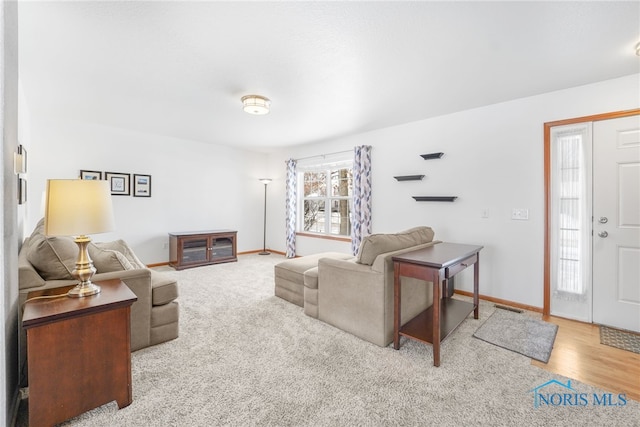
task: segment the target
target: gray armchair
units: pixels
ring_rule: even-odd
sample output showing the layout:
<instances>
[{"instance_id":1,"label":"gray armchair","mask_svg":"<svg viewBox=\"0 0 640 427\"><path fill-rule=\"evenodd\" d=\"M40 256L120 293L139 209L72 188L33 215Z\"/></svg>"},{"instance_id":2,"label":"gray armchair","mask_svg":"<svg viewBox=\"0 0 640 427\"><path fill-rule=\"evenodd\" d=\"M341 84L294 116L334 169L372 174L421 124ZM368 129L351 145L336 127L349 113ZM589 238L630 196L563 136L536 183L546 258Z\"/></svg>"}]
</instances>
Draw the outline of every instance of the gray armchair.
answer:
<instances>
[{"instance_id":1,"label":"gray armchair","mask_svg":"<svg viewBox=\"0 0 640 427\"><path fill-rule=\"evenodd\" d=\"M170 340L178 337L179 308L176 299L178 295L178 286L176 280L170 275L148 269L137 257L123 239L114 242L90 244L89 252L97 271L91 280L97 282L101 280L120 279L131 289L138 298L131 308L131 350L133 351ZM43 220L41 220L30 237L25 240L19 253L19 299L21 307L30 291L62 287L77 283L71 275L79 249L73 239L61 237L46 237L43 233ZM21 362L24 363L26 352L26 332L21 328L20 342ZM19 310L21 324L22 310Z\"/></svg>"}]
</instances>

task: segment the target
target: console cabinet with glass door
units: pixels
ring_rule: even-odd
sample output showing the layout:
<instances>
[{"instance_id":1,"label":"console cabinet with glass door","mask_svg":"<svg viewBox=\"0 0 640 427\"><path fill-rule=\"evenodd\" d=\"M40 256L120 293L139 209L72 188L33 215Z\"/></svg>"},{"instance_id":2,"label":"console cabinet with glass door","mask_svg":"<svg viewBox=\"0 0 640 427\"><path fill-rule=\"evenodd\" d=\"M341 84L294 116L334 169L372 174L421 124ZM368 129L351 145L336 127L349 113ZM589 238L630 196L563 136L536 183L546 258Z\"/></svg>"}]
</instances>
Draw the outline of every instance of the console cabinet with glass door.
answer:
<instances>
[{"instance_id":1,"label":"console cabinet with glass door","mask_svg":"<svg viewBox=\"0 0 640 427\"><path fill-rule=\"evenodd\" d=\"M208 231L188 232L181 232L169 233L170 241L170 265L178 270L193 267L212 264L237 261L236 244L236 239L237 231L229 230L212 230Z\"/></svg>"}]
</instances>

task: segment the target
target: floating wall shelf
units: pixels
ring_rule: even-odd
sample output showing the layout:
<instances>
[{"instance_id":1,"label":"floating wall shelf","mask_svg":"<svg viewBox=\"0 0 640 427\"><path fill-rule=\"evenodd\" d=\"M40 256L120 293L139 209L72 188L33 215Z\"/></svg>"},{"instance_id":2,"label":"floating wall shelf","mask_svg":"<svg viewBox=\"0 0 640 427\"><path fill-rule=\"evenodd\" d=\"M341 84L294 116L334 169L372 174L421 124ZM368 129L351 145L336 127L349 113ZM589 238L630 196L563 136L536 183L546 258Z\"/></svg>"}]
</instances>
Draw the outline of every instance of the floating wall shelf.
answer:
<instances>
[{"instance_id":1,"label":"floating wall shelf","mask_svg":"<svg viewBox=\"0 0 640 427\"><path fill-rule=\"evenodd\" d=\"M458 197L456 196L411 196L417 201L429 201L448 202L452 202Z\"/></svg>"},{"instance_id":2,"label":"floating wall shelf","mask_svg":"<svg viewBox=\"0 0 640 427\"><path fill-rule=\"evenodd\" d=\"M442 152L438 152L436 153L425 154L419 155L425 160L434 159L438 159L440 158L445 154Z\"/></svg>"},{"instance_id":3,"label":"floating wall shelf","mask_svg":"<svg viewBox=\"0 0 640 427\"><path fill-rule=\"evenodd\" d=\"M398 181L406 181L421 180L426 176L424 175L407 175L403 176L394 176L394 178Z\"/></svg>"}]
</instances>

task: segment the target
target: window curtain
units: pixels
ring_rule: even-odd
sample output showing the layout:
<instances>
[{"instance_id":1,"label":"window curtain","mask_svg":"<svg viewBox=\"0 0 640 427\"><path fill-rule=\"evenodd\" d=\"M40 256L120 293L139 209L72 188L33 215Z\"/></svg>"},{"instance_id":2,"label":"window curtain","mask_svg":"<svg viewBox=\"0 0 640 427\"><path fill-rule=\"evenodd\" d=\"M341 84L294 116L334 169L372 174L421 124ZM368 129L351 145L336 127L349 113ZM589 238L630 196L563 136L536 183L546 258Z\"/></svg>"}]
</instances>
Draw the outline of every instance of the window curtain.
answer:
<instances>
[{"instance_id":1,"label":"window curtain","mask_svg":"<svg viewBox=\"0 0 640 427\"><path fill-rule=\"evenodd\" d=\"M286 177L286 258L292 258L296 256L296 232L297 210L297 161L294 159L288 159L286 163L287 172Z\"/></svg>"},{"instance_id":2,"label":"window curtain","mask_svg":"<svg viewBox=\"0 0 640 427\"><path fill-rule=\"evenodd\" d=\"M357 255L362 238L371 233L371 146L356 146L354 150L353 177L353 199L351 243L351 247L353 255Z\"/></svg>"},{"instance_id":3,"label":"window curtain","mask_svg":"<svg viewBox=\"0 0 640 427\"><path fill-rule=\"evenodd\" d=\"M554 127L551 131L551 228L550 232L551 242L551 298L550 302L551 314L591 322L591 229L591 195L592 191L591 178L591 146L592 142L591 123Z\"/></svg>"}]
</instances>

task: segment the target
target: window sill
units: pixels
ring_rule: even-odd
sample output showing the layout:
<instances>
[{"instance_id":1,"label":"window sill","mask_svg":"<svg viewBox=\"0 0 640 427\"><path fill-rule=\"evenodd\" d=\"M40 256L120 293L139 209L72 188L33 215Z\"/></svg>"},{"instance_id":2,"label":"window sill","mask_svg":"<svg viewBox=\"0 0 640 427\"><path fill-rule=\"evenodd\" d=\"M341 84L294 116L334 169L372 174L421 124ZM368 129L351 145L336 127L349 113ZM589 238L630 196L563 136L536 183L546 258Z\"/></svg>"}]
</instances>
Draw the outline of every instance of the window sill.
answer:
<instances>
[{"instance_id":1,"label":"window sill","mask_svg":"<svg viewBox=\"0 0 640 427\"><path fill-rule=\"evenodd\" d=\"M296 236L300 236L307 237L323 239L338 241L347 242L351 242L351 238L349 237L336 236L321 234L302 232L296 232Z\"/></svg>"}]
</instances>

